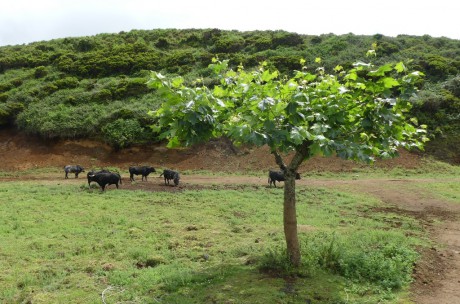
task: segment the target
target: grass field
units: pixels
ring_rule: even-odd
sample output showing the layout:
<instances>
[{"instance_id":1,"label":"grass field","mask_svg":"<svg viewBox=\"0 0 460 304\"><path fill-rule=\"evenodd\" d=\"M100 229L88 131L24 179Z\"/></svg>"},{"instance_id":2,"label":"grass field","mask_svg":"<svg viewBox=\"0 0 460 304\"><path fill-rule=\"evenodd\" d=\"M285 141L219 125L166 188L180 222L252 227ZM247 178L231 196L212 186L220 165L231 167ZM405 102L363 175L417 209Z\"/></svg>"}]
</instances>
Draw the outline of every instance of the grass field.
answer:
<instances>
[{"instance_id":1,"label":"grass field","mask_svg":"<svg viewBox=\"0 0 460 304\"><path fill-rule=\"evenodd\" d=\"M394 213L383 213L378 207L381 203L375 198L343 189L339 191L318 187L298 186L298 220L302 250L303 265L300 270L292 269L285 259L282 217L283 190L251 185L228 188L223 186L174 193L122 190L110 190L103 193L96 189L89 189L83 178L80 183L68 184L50 181L45 182L21 180L0 182L0 303L331 303L406 303L413 264L418 258L416 247L429 244L417 220ZM445 195L458 197L459 191L452 188Z\"/></svg>"}]
</instances>

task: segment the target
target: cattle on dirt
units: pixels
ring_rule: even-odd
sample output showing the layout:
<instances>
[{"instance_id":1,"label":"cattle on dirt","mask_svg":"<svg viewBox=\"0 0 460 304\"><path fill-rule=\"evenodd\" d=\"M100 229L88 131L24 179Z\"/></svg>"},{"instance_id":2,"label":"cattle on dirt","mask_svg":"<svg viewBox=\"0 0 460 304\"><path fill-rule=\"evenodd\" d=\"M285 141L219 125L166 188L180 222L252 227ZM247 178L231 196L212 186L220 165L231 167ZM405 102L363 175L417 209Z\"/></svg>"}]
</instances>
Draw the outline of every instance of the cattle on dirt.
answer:
<instances>
[{"instance_id":1,"label":"cattle on dirt","mask_svg":"<svg viewBox=\"0 0 460 304\"><path fill-rule=\"evenodd\" d=\"M78 178L78 174L82 172L85 172L83 167L82 167L79 165L67 165L64 167L65 175L65 179L68 179L68 173L73 173L75 174L75 178Z\"/></svg>"},{"instance_id":2,"label":"cattle on dirt","mask_svg":"<svg viewBox=\"0 0 460 304\"><path fill-rule=\"evenodd\" d=\"M271 188L272 182L275 187L276 187L276 182L279 181L277 182L285 181L284 172L282 171L277 171L269 170L268 181L268 182ZM300 174L296 172L296 176L295 179L298 180L300 179Z\"/></svg>"},{"instance_id":3,"label":"cattle on dirt","mask_svg":"<svg viewBox=\"0 0 460 304\"><path fill-rule=\"evenodd\" d=\"M133 175L142 175L142 179L143 181L145 177L146 182L147 180L147 176L151 173L157 171L153 168L155 167L143 166L139 166L141 167L129 167L130 179L130 181L134 181L134 179Z\"/></svg>"},{"instance_id":4,"label":"cattle on dirt","mask_svg":"<svg viewBox=\"0 0 460 304\"><path fill-rule=\"evenodd\" d=\"M165 185L168 184L169 186L169 181L172 180L174 181L175 186L178 186L179 184L180 178L180 174L176 171L165 169L160 175L160 177L164 175Z\"/></svg>"},{"instance_id":5,"label":"cattle on dirt","mask_svg":"<svg viewBox=\"0 0 460 304\"><path fill-rule=\"evenodd\" d=\"M95 183L96 181L101 188L103 192L104 191L106 186L108 185L115 184L118 190L119 186L118 183L122 184L121 183L121 178L120 174L116 173L104 172L100 172L102 173L99 173L88 175L88 179L89 183L94 181Z\"/></svg>"},{"instance_id":6,"label":"cattle on dirt","mask_svg":"<svg viewBox=\"0 0 460 304\"><path fill-rule=\"evenodd\" d=\"M87 173L88 185L91 186L91 185L92 179L91 181L90 175L95 175L101 173L111 173L110 171L103 169L104 170L96 171L92 170ZM120 182L121 184L121 180L120 178Z\"/></svg>"}]
</instances>

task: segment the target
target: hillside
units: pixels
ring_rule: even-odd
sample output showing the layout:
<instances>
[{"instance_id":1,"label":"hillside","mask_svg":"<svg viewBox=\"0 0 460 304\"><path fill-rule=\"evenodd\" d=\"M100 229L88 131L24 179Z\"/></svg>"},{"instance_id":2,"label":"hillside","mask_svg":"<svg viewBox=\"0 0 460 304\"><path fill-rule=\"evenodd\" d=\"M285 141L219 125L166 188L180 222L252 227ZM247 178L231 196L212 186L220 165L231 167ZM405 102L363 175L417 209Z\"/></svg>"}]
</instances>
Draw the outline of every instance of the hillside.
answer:
<instances>
[{"instance_id":1,"label":"hillside","mask_svg":"<svg viewBox=\"0 0 460 304\"><path fill-rule=\"evenodd\" d=\"M251 68L263 61L287 75L301 68L300 60L304 59L313 70L319 66L314 60L319 57L326 70L332 70L336 65L349 66L359 60L368 61L364 53L374 45L378 56L373 60L375 64L403 61L426 74L418 99L414 99L413 115L418 118L419 124L427 124L432 140L426 151L433 152L438 158L456 162L459 158L457 154L460 125L459 109L460 105L460 41L452 39L401 35L393 38L381 35L367 36L329 34L320 36L306 35L282 31L261 31L243 32L214 29L196 30L136 30L114 34L104 34L88 37L66 38L21 45L0 47L0 127L12 127L25 133L48 140L90 139L105 143L116 150L135 145L156 143L158 135L149 128L155 121L147 112L155 109L163 102L155 91L147 88L146 84L151 70L160 71L165 74L181 74L190 82L200 77L205 85L212 86L216 83L208 66L213 57L229 59L231 65Z\"/></svg>"},{"instance_id":2,"label":"hillside","mask_svg":"<svg viewBox=\"0 0 460 304\"><path fill-rule=\"evenodd\" d=\"M258 172L278 168L267 147L257 148L241 147L235 154L229 144L223 140L215 141L185 149L166 149L164 144L154 144L146 146L137 146L124 149L115 152L109 146L98 141L88 139L47 141L26 135L13 129L7 130L0 130L0 152L2 159L0 170L14 171L41 168L62 168L68 164L79 164L88 169L92 168L97 169L101 168L114 167L127 170L130 165L152 165L157 168L172 168L180 170L197 170L233 172ZM299 171L303 174L307 175L312 172L350 172L359 168L366 168L367 165L344 160L336 157L316 157L304 162ZM422 157L418 154L412 153L402 150L398 158L376 162L375 166L382 168L399 168L415 169L421 165Z\"/></svg>"}]
</instances>

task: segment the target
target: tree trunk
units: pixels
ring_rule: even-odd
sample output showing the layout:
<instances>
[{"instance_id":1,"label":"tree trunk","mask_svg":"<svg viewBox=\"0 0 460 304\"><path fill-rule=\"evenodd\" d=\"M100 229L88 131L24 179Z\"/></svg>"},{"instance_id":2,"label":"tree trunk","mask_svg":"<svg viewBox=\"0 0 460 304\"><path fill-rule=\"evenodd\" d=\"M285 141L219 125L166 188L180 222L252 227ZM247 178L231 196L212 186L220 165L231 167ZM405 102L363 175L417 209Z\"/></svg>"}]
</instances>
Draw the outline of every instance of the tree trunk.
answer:
<instances>
[{"instance_id":1,"label":"tree trunk","mask_svg":"<svg viewBox=\"0 0 460 304\"><path fill-rule=\"evenodd\" d=\"M309 155L309 148L312 143L311 141L304 141L296 150L296 152L288 167L285 165L280 155L276 150L272 150L271 154L274 154L276 162L284 174L285 179L284 184L284 205L283 216L284 230L287 247L287 253L291 264L295 267L299 267L301 263L301 256L297 228L296 204L295 181L297 170L300 165Z\"/></svg>"},{"instance_id":2,"label":"tree trunk","mask_svg":"<svg viewBox=\"0 0 460 304\"><path fill-rule=\"evenodd\" d=\"M300 266L301 256L297 230L296 204L295 187L295 175L290 174L287 172L285 173L284 192L284 211L283 216L284 226L284 230L287 247L287 253L291 263L295 267Z\"/></svg>"}]
</instances>

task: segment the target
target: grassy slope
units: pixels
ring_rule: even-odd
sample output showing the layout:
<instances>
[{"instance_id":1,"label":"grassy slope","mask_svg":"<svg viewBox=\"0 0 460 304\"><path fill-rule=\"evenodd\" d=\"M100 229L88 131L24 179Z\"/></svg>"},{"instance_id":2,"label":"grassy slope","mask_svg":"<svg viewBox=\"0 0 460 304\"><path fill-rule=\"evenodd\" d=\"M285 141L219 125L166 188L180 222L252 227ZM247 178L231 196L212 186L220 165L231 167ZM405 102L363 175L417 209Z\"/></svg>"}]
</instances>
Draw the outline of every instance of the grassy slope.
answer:
<instances>
[{"instance_id":1,"label":"grassy slope","mask_svg":"<svg viewBox=\"0 0 460 304\"><path fill-rule=\"evenodd\" d=\"M243 32L212 29L170 30L136 30L114 34L101 34L89 37L64 38L21 45L0 47L0 126L10 125L43 138L94 138L105 142L116 148L155 141L158 135L152 132L149 127L156 121L146 113L156 109L162 102L162 98L146 87L150 69L168 74L179 74L191 81L203 76L204 84L211 86L217 81L207 67L213 57L230 60L232 66L242 65L246 68L254 68L262 61L288 75L301 68L300 59L306 59L309 69L318 68L315 59L320 57L328 72L337 65L348 66L357 61L369 61L364 54L376 42L378 57L372 60L377 64L411 60L414 67L427 75L422 97L414 112L420 123L428 124L430 133L440 138L447 136L443 154L452 154L449 159L456 158L456 150L450 148L452 134L458 137L458 82L460 41L452 39L401 35L397 37L386 37L378 34L373 36L343 35L302 35L281 31L259 31ZM430 151L437 154L437 142Z\"/></svg>"}]
</instances>

